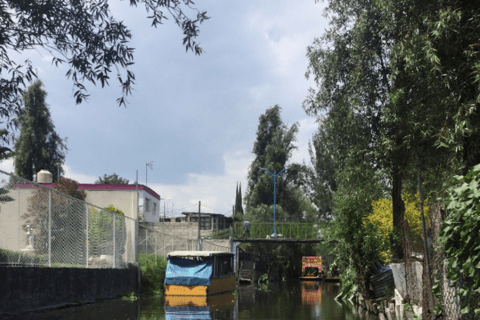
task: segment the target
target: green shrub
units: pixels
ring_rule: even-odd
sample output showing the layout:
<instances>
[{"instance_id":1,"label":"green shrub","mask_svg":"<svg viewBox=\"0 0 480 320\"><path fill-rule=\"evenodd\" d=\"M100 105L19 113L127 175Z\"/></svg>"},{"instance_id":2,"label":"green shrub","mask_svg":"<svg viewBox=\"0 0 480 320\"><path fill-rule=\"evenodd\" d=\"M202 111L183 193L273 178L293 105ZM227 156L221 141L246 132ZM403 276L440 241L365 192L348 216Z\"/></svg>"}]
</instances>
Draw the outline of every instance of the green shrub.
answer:
<instances>
[{"instance_id":1,"label":"green shrub","mask_svg":"<svg viewBox=\"0 0 480 320\"><path fill-rule=\"evenodd\" d=\"M155 254L139 253L138 259L140 267L141 273L141 290L142 294L151 295L159 295L163 294L164 290L164 284L166 272L167 260L164 256L156 255Z\"/></svg>"},{"instance_id":2,"label":"green shrub","mask_svg":"<svg viewBox=\"0 0 480 320\"><path fill-rule=\"evenodd\" d=\"M115 252L118 254L123 254L125 250L126 236L126 230L124 213L112 205L111 205L100 211L93 208L89 213L89 224L88 228L89 250L92 255L112 255L113 251L113 234L113 219L115 219ZM112 216L114 211L117 215Z\"/></svg>"},{"instance_id":3,"label":"green shrub","mask_svg":"<svg viewBox=\"0 0 480 320\"><path fill-rule=\"evenodd\" d=\"M450 286L456 286L459 288L455 294L460 297L461 307L461 314L476 318L480 318L480 306L478 302L480 298L480 237L478 236L480 232L480 165L476 165L466 176L456 176L457 184L451 190L450 196L447 200L447 204L448 214L444 222L438 241L444 246L445 254L448 259L447 272L447 278L450 282ZM433 291L437 296L441 296L442 287L440 283L436 283L433 287ZM435 312L440 312L442 308L438 307Z\"/></svg>"}]
</instances>

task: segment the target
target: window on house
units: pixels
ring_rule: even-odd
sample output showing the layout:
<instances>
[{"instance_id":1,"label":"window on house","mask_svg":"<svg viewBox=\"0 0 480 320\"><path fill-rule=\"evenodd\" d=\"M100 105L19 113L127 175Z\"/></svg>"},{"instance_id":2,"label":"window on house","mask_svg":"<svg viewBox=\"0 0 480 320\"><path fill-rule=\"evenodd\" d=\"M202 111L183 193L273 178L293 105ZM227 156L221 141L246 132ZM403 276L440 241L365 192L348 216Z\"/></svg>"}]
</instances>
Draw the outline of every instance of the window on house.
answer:
<instances>
[{"instance_id":1,"label":"window on house","mask_svg":"<svg viewBox=\"0 0 480 320\"><path fill-rule=\"evenodd\" d=\"M153 213L156 214L157 212L157 203L153 203Z\"/></svg>"},{"instance_id":2,"label":"window on house","mask_svg":"<svg viewBox=\"0 0 480 320\"><path fill-rule=\"evenodd\" d=\"M145 201L144 205L146 213L147 212L151 211L150 210L150 199L146 198Z\"/></svg>"},{"instance_id":3,"label":"window on house","mask_svg":"<svg viewBox=\"0 0 480 320\"><path fill-rule=\"evenodd\" d=\"M210 230L212 227L212 222L210 216L206 217L201 217L200 224L200 229L203 230ZM198 216L191 216L190 218L190 222L197 222L198 224Z\"/></svg>"}]
</instances>

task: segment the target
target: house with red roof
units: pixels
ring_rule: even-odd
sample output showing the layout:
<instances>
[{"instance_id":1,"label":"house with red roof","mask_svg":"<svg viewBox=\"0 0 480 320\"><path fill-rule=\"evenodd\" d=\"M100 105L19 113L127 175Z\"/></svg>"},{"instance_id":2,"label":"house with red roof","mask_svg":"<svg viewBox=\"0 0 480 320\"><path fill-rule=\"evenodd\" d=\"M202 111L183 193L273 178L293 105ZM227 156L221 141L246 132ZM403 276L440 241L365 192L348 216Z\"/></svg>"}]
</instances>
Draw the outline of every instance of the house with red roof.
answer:
<instances>
[{"instance_id":1,"label":"house with red roof","mask_svg":"<svg viewBox=\"0 0 480 320\"><path fill-rule=\"evenodd\" d=\"M159 222L160 216L160 195L153 190L146 186L133 184L125 185L99 184L79 184L78 189L85 190L87 196L85 201L89 203L102 208L111 205L120 210L128 217L146 222ZM43 186L50 188L54 188L54 183L44 183ZM139 208L137 216L137 205Z\"/></svg>"}]
</instances>

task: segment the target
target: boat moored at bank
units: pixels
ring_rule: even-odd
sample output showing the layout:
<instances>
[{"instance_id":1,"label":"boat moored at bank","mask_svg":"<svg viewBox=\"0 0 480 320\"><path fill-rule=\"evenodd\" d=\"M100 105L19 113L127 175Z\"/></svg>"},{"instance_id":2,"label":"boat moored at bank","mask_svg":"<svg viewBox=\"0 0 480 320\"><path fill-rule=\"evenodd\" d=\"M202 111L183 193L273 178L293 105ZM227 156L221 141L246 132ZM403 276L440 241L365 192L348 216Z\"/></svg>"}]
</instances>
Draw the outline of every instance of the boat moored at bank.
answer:
<instances>
[{"instance_id":1,"label":"boat moored at bank","mask_svg":"<svg viewBox=\"0 0 480 320\"><path fill-rule=\"evenodd\" d=\"M166 296L207 296L232 291L235 289L235 276L233 268L233 254L228 252L188 251L175 251L167 255L168 260L165 281L165 292Z\"/></svg>"}]
</instances>

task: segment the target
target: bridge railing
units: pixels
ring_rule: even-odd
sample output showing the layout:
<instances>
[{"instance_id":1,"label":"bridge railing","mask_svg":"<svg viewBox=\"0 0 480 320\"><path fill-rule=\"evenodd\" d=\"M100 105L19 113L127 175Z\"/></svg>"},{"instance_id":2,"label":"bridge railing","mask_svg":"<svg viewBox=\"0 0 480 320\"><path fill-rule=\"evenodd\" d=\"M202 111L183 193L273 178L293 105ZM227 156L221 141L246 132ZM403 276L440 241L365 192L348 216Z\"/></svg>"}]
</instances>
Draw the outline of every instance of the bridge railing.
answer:
<instances>
[{"instance_id":1,"label":"bridge railing","mask_svg":"<svg viewBox=\"0 0 480 320\"><path fill-rule=\"evenodd\" d=\"M276 223L275 227L277 235L281 235L282 238L287 239L296 239L300 240L309 239L317 239L318 231L318 226L314 223L285 223ZM264 239L271 236L274 232L274 223L252 223L250 230L250 238L255 238ZM239 239L246 237L244 227L244 223L236 225L238 226L233 230L233 238Z\"/></svg>"}]
</instances>

